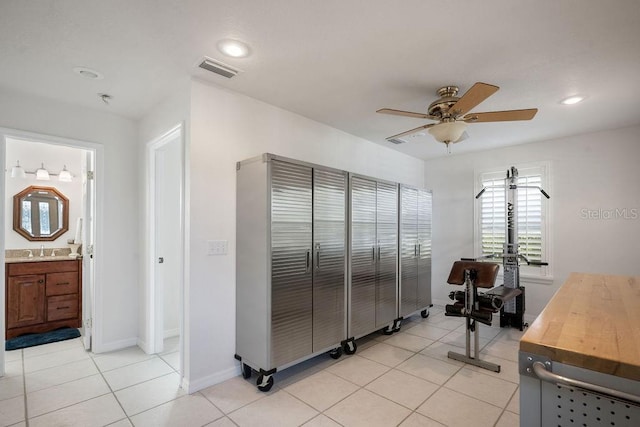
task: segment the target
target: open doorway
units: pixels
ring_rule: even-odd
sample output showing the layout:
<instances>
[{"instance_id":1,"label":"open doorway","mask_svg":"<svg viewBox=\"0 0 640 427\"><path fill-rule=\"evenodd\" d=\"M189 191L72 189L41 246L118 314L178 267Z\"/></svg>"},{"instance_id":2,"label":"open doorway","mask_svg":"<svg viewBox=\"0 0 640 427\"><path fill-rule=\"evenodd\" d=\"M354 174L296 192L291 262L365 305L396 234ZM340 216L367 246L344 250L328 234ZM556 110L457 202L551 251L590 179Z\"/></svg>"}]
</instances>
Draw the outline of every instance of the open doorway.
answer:
<instances>
[{"instance_id":1,"label":"open doorway","mask_svg":"<svg viewBox=\"0 0 640 427\"><path fill-rule=\"evenodd\" d=\"M93 255L96 232L96 194L95 169L97 153L102 149L95 144L0 128L0 148L4 157L5 173L1 190L4 202L4 241L2 247L5 262L11 257L35 257L29 261L50 261L77 260L69 254L77 249L82 258L78 258L80 281L76 289L66 281L68 273L57 273L63 291L58 291L59 295L44 295L44 321L70 318L66 310L77 310L78 328L81 332L85 349L91 350L93 331L97 322L94 315L95 275L95 262ZM67 230L49 240L36 240L14 231L14 209L13 196L31 186L52 188L68 199L67 211L64 216L67 221ZM46 169L50 179L37 179L36 169ZM77 309L66 303L74 292L77 293ZM48 233L55 224L40 224ZM0 308L1 318L6 318L4 302ZM58 311L52 311L51 303L59 303ZM4 354L4 333L0 352ZM5 334L10 326L7 322L3 331Z\"/></svg>"},{"instance_id":2,"label":"open doorway","mask_svg":"<svg viewBox=\"0 0 640 427\"><path fill-rule=\"evenodd\" d=\"M182 348L184 275L184 152L182 125L176 127L147 145L148 175L148 201L149 235L147 251L149 255L148 266L148 312L146 333L149 341L147 351L158 354L183 376Z\"/></svg>"}]
</instances>

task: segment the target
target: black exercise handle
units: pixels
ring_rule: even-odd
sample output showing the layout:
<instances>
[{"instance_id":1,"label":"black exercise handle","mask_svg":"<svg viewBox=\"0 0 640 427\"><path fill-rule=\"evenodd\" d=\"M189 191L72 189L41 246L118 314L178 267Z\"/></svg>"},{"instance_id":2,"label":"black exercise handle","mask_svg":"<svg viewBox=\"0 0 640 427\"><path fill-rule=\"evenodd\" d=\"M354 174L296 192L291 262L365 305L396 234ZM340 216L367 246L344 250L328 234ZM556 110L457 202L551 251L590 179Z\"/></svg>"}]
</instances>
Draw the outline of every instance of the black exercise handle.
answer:
<instances>
[{"instance_id":1,"label":"black exercise handle","mask_svg":"<svg viewBox=\"0 0 640 427\"><path fill-rule=\"evenodd\" d=\"M550 196L542 189L540 189L541 193L548 199L550 199Z\"/></svg>"},{"instance_id":2,"label":"black exercise handle","mask_svg":"<svg viewBox=\"0 0 640 427\"><path fill-rule=\"evenodd\" d=\"M461 261L471 261L475 262L476 260L476 258L461 258Z\"/></svg>"},{"instance_id":3,"label":"black exercise handle","mask_svg":"<svg viewBox=\"0 0 640 427\"><path fill-rule=\"evenodd\" d=\"M482 195L486 190L486 188L484 188L474 197L477 199L481 197ZM547 197L548 199L548 196Z\"/></svg>"}]
</instances>

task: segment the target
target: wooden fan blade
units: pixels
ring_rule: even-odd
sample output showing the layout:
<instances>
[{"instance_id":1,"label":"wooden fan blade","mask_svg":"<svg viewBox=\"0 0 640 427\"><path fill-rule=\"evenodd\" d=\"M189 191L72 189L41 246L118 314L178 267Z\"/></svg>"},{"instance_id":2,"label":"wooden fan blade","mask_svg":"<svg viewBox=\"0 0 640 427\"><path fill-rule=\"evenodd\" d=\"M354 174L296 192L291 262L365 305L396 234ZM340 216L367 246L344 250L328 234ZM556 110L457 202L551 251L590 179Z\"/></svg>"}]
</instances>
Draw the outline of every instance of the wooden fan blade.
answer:
<instances>
[{"instance_id":1,"label":"wooden fan blade","mask_svg":"<svg viewBox=\"0 0 640 427\"><path fill-rule=\"evenodd\" d=\"M412 134L424 129L427 129L435 125L437 123L432 123L434 124L429 124L418 127L386 138L388 140L399 138L407 135Z\"/></svg>"},{"instance_id":2,"label":"wooden fan blade","mask_svg":"<svg viewBox=\"0 0 640 427\"><path fill-rule=\"evenodd\" d=\"M512 121L527 120L533 119L539 109L535 108L533 109L514 110L490 112L472 113L464 117L462 120L469 123L486 122Z\"/></svg>"},{"instance_id":3,"label":"wooden fan blade","mask_svg":"<svg viewBox=\"0 0 640 427\"><path fill-rule=\"evenodd\" d=\"M456 117L465 114L500 89L499 87L481 82L476 82L449 110L455 118Z\"/></svg>"},{"instance_id":4,"label":"wooden fan blade","mask_svg":"<svg viewBox=\"0 0 640 427\"><path fill-rule=\"evenodd\" d=\"M411 117L415 118L430 119L438 119L428 114L412 112L405 111L385 108L375 111L378 113L388 114L395 115Z\"/></svg>"}]
</instances>

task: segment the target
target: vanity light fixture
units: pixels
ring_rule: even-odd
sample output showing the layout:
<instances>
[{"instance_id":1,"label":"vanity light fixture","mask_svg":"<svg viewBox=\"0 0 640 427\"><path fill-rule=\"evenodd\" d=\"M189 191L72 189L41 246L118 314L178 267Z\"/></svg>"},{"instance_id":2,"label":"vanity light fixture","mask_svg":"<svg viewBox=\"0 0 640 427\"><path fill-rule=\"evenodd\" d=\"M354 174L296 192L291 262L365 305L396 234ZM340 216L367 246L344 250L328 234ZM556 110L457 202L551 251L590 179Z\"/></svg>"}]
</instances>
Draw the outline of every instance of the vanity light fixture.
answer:
<instances>
[{"instance_id":1,"label":"vanity light fixture","mask_svg":"<svg viewBox=\"0 0 640 427\"><path fill-rule=\"evenodd\" d=\"M40 168L35 171L36 179L39 180L50 180L50 176L49 173L44 167L43 163L42 163Z\"/></svg>"},{"instance_id":2,"label":"vanity light fixture","mask_svg":"<svg viewBox=\"0 0 640 427\"><path fill-rule=\"evenodd\" d=\"M66 182L70 182L72 181L72 177L71 173L67 170L66 165L64 165L63 169L58 175L58 177L59 181Z\"/></svg>"},{"instance_id":3,"label":"vanity light fixture","mask_svg":"<svg viewBox=\"0 0 640 427\"><path fill-rule=\"evenodd\" d=\"M15 167L14 165L11 170L11 178L26 178L26 174L35 175L36 180L42 180L49 181L51 176L57 176L59 181L64 182L70 182L73 180L73 176L70 171L66 167L64 164L63 170L58 173L51 173L45 168L43 163L41 163L41 167L34 171L26 171L20 164L18 160Z\"/></svg>"},{"instance_id":4,"label":"vanity light fixture","mask_svg":"<svg viewBox=\"0 0 640 427\"><path fill-rule=\"evenodd\" d=\"M26 178L26 172L20 165L18 160L16 166L13 167L11 171L11 178Z\"/></svg>"}]
</instances>

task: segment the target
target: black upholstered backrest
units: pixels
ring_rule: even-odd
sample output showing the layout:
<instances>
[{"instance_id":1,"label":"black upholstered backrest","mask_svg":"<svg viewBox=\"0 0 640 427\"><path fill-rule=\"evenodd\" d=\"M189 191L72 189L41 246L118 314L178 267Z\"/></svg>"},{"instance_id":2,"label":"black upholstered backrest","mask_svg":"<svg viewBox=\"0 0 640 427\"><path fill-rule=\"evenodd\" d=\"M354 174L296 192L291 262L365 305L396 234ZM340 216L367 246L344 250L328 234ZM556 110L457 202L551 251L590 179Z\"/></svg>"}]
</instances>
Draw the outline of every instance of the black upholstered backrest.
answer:
<instances>
[{"instance_id":1,"label":"black upholstered backrest","mask_svg":"<svg viewBox=\"0 0 640 427\"><path fill-rule=\"evenodd\" d=\"M471 261L456 261L453 265L447 282L450 284L461 285L465 283L465 270L474 270L476 276L474 282L474 286L481 288L493 288L499 269L500 265L495 263Z\"/></svg>"}]
</instances>

